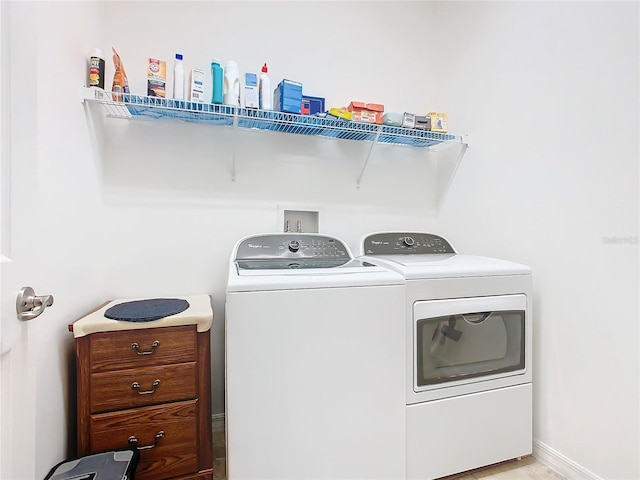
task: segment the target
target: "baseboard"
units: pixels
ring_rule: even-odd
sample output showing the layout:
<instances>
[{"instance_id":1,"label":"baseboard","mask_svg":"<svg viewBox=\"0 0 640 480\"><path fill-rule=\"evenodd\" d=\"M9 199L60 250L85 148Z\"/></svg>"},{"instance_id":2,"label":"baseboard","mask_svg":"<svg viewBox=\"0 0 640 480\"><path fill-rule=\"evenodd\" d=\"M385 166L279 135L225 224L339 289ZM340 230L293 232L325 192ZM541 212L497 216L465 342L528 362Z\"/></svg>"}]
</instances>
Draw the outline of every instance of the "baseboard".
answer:
<instances>
[{"instance_id":1,"label":"baseboard","mask_svg":"<svg viewBox=\"0 0 640 480\"><path fill-rule=\"evenodd\" d=\"M220 413L218 414L213 414L212 417L212 430L215 431L224 431L225 427L225 415L224 413Z\"/></svg>"},{"instance_id":2,"label":"baseboard","mask_svg":"<svg viewBox=\"0 0 640 480\"><path fill-rule=\"evenodd\" d=\"M575 479L586 480L603 480L602 478L591 472L552 448L538 440L533 439L533 456L541 462L548 466L564 477L569 480Z\"/></svg>"}]
</instances>

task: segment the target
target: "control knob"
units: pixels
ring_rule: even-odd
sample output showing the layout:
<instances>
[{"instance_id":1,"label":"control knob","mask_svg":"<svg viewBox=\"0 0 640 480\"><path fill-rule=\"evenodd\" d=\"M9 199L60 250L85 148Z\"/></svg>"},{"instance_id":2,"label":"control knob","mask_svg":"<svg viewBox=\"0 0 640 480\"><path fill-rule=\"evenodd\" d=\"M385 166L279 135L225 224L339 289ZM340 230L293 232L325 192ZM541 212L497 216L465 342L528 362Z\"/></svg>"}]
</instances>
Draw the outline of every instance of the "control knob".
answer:
<instances>
[{"instance_id":1,"label":"control knob","mask_svg":"<svg viewBox=\"0 0 640 480\"><path fill-rule=\"evenodd\" d=\"M295 240L291 240L288 245L289 250L292 252L296 252L299 250L300 246L300 245L299 241Z\"/></svg>"},{"instance_id":2,"label":"control knob","mask_svg":"<svg viewBox=\"0 0 640 480\"><path fill-rule=\"evenodd\" d=\"M406 246L410 247L414 245L415 242L413 238L409 236L405 237L404 236L403 242Z\"/></svg>"}]
</instances>

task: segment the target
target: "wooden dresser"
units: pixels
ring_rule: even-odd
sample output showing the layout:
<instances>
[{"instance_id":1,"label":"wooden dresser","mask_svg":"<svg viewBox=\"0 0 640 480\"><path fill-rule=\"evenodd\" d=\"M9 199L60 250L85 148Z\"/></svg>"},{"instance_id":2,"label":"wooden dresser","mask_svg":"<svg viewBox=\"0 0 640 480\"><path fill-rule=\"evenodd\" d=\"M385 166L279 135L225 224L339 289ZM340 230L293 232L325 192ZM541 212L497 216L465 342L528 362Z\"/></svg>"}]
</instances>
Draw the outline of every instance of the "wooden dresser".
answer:
<instances>
[{"instance_id":1,"label":"wooden dresser","mask_svg":"<svg viewBox=\"0 0 640 480\"><path fill-rule=\"evenodd\" d=\"M146 323L125 322L106 319L103 314L108 307L120 301L109 302L68 327L74 333L77 379L77 456L106 451L136 447L140 452L140 460L136 472L136 480L192 479L204 480L213 478L210 354L210 326L213 319L209 296L183 297L191 303L185 313Z\"/></svg>"}]
</instances>

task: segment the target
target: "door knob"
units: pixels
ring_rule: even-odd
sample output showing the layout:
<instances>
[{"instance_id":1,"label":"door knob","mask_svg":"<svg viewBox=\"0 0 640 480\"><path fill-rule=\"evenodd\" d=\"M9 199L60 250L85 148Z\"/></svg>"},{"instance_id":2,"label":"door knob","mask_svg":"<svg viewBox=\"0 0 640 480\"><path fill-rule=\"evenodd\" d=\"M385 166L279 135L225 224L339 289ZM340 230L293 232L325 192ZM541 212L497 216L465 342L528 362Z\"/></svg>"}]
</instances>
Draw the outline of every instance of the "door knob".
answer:
<instances>
[{"instance_id":1,"label":"door knob","mask_svg":"<svg viewBox=\"0 0 640 480\"><path fill-rule=\"evenodd\" d=\"M23 287L19 293L16 302L17 315L19 320L26 321L33 319L40 315L45 309L53 304L54 299L52 295L36 296L34 290L30 287Z\"/></svg>"}]
</instances>

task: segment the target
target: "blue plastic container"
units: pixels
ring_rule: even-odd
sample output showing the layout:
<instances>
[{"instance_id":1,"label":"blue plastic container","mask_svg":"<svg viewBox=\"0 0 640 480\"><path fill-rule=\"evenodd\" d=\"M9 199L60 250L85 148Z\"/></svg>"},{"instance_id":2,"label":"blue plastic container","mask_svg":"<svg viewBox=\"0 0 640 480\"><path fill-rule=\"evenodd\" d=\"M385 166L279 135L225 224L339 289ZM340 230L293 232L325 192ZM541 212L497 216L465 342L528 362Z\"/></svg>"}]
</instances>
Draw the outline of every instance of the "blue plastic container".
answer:
<instances>
[{"instance_id":1,"label":"blue plastic container","mask_svg":"<svg viewBox=\"0 0 640 480\"><path fill-rule=\"evenodd\" d=\"M220 64L220 60L214 59L211 64L212 84L212 99L211 103L218 104L223 104L223 70Z\"/></svg>"}]
</instances>

